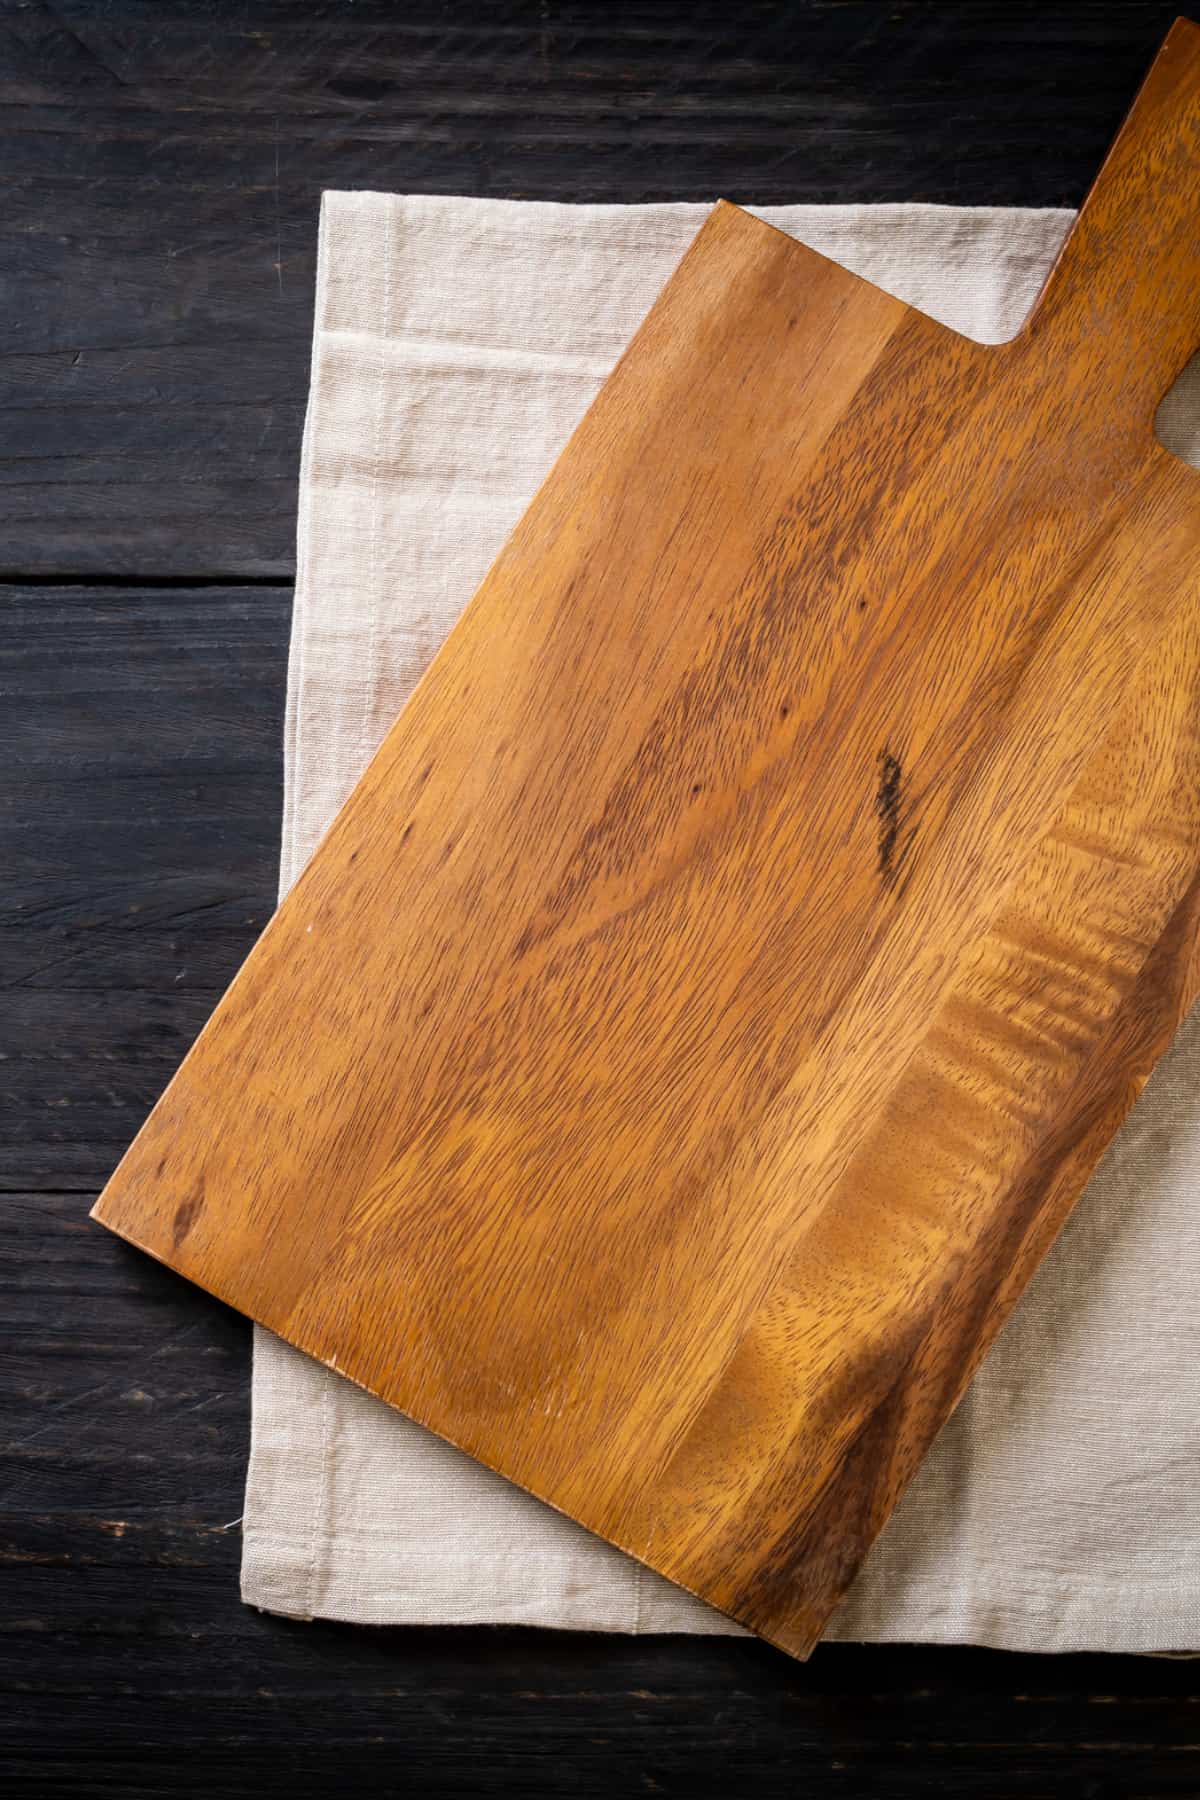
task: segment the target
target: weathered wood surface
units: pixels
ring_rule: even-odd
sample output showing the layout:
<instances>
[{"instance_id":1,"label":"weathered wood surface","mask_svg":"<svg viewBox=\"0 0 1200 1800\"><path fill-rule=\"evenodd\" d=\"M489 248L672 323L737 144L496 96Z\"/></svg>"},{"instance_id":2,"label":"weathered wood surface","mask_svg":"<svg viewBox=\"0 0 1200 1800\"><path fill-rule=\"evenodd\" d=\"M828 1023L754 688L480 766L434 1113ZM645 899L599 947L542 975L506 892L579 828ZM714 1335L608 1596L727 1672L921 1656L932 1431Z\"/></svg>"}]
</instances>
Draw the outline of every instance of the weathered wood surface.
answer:
<instances>
[{"instance_id":1,"label":"weathered wood surface","mask_svg":"<svg viewBox=\"0 0 1200 1800\"><path fill-rule=\"evenodd\" d=\"M282 681L291 597L277 588L12 586L0 589L0 713L4 768L0 836L3 1002L0 1006L0 1190L94 1188L163 1087L276 904L281 778Z\"/></svg>"},{"instance_id":2,"label":"weathered wood surface","mask_svg":"<svg viewBox=\"0 0 1200 1800\"><path fill-rule=\"evenodd\" d=\"M908 200L1077 205L1174 11L1170 5L970 6L852 4L823 0L802 7L626 0L601 12L591 0L524 0L483 8L365 0L235 6L218 0L60 0L52 7L9 2L0 12L0 155L5 177L0 256L16 278L0 292L0 399L9 427L0 443L0 575L85 573L289 578L293 566L295 483L308 362L318 199L326 186L563 199Z\"/></svg>"},{"instance_id":3,"label":"weathered wood surface","mask_svg":"<svg viewBox=\"0 0 1200 1800\"><path fill-rule=\"evenodd\" d=\"M1195 992L1200 853L1199 631L1200 479L1154 441L1155 409L1200 339L1200 28L1179 24L1166 42L1027 326L1009 346L976 346L728 205L706 225L335 825L100 1200L98 1218L782 1647L806 1654Z\"/></svg>"},{"instance_id":4,"label":"weathered wood surface","mask_svg":"<svg viewBox=\"0 0 1200 1800\"><path fill-rule=\"evenodd\" d=\"M766 11L655 1L651 32L640 9L555 4L461 9L307 3L87 4L2 9L6 207L0 219L0 379L6 381L0 474L21 492L21 531L5 507L7 573L76 572L78 588L41 591L49 626L36 676L19 658L38 595L26 591L0 638L0 764L4 929L0 934L0 1254L5 1328L0 1333L0 1738L6 1796L150 1794L342 1796L347 1792L694 1795L717 1785L764 1796L956 1794L978 1800L1195 1798L1197 1663L828 1645L803 1669L751 1641L608 1640L511 1631L371 1631L291 1624L246 1610L236 1597L250 1343L243 1320L85 1222L89 1200L272 908L278 856L278 756L289 593L260 587L253 612L205 585L146 586L156 568L196 577L291 568L296 445L305 394L316 189L325 184L478 191L572 197L909 198L1076 205L1175 7L1136 4L816 5L770 29ZM142 592L137 685L128 681L129 635L105 642L98 621L120 583ZM122 782L104 774L95 746L135 720L144 761ZM388 84L375 100L321 99L337 59ZM274 110L280 111L283 306L271 249ZM526 101L517 129L488 109L501 50L507 92ZM228 462L236 461L238 519L253 536L247 564L222 501ZM542 110L546 57L577 113ZM223 428L198 441L183 404L200 399ZM180 660L213 704L181 709ZM654 140L621 138L622 124L654 112ZM305 140L290 122L310 99L320 135ZM25 804L26 759L36 761L40 813ZM87 426L110 460L76 460ZM274 38L271 59L245 54L255 32ZM140 114L127 141L115 112Z\"/></svg>"}]
</instances>

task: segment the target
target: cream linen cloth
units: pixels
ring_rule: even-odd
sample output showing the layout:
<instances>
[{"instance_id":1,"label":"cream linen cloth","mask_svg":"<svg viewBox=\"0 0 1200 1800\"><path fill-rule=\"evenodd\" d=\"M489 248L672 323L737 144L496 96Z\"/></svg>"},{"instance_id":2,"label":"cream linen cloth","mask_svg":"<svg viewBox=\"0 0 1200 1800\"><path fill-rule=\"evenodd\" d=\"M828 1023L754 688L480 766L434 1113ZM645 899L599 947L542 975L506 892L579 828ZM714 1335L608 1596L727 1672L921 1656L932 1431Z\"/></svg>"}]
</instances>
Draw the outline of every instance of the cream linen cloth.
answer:
<instances>
[{"instance_id":1,"label":"cream linen cloth","mask_svg":"<svg viewBox=\"0 0 1200 1800\"><path fill-rule=\"evenodd\" d=\"M331 193L323 203L312 385L302 461L298 570L289 678L282 886L289 886L709 209L703 205L584 206ZM1032 1650L1156 1650L1200 1646L1200 1304L1200 1020L1193 1018L1162 1065L1075 1214L873 1552L830 1634L833 1638L976 1643ZM244 1599L274 1612L369 1622L507 1622L628 1632L736 1632L736 1626L263 1331L257 1332L243 1574ZM1033 299L1070 221L1065 213L893 206L765 209L761 216L965 333L992 342L1012 334ZM1200 380L1171 398L1162 430L1180 455L1200 449Z\"/></svg>"}]
</instances>

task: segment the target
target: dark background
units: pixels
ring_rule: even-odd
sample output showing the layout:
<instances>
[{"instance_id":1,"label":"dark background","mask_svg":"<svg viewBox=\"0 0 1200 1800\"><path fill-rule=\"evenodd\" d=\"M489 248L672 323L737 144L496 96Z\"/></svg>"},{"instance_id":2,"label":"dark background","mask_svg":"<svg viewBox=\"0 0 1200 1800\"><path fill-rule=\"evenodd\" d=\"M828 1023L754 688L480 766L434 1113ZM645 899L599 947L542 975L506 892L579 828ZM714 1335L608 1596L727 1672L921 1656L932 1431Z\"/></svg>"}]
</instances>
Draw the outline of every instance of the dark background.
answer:
<instances>
[{"instance_id":1,"label":"dark background","mask_svg":"<svg viewBox=\"0 0 1200 1800\"><path fill-rule=\"evenodd\" d=\"M288 1623L248 1611L238 1601L239 1530L248 1430L249 1326L87 1221L90 1203L270 913L275 889L297 460L307 379L318 196L323 186L621 201L685 199L1077 204L1175 9L1160 5L694 4L173 3L0 0L0 608L0 1440L0 1778L11 1796L380 1792L862 1796L1195 1796L1200 1790L1200 1664L1132 1658L1024 1657L966 1649L822 1647L806 1667L752 1641L594 1638L507 1630L373 1630Z\"/></svg>"}]
</instances>

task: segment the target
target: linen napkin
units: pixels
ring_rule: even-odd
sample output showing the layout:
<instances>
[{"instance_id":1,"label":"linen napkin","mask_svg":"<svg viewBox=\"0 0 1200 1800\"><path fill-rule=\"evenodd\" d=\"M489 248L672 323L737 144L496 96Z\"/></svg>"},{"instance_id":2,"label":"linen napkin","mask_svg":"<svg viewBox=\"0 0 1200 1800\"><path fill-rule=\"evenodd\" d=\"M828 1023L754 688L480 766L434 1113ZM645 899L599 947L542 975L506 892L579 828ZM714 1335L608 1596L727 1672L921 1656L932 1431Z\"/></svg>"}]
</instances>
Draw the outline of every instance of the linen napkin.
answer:
<instances>
[{"instance_id":1,"label":"linen napkin","mask_svg":"<svg viewBox=\"0 0 1200 1800\"><path fill-rule=\"evenodd\" d=\"M302 457L297 581L288 689L282 889L288 888L707 212L703 205L578 206L359 194L327 194L322 211L312 383ZM1162 1063L1062 1236L874 1549L829 1635L835 1638L975 1643L1029 1650L1160 1650L1200 1646L1200 1306L1200 1018L1193 1016ZM262 1330L256 1332L252 1443L244 1526L243 1598L273 1612L373 1623L510 1622L628 1632L738 1632L738 1627ZM1013 333L1033 300L1071 220L1067 212L901 206L764 208L761 216L969 336L995 342ZM1159 431L1175 452L1200 462L1200 364L1164 404Z\"/></svg>"}]
</instances>

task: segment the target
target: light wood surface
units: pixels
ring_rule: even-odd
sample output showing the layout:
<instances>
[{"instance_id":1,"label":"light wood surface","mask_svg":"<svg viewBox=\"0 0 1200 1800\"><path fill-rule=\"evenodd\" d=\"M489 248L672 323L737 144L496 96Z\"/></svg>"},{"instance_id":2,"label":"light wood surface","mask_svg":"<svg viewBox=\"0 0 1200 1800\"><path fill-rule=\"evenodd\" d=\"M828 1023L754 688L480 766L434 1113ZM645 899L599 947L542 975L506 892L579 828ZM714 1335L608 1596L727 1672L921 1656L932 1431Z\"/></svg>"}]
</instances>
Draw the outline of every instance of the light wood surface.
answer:
<instances>
[{"instance_id":1,"label":"light wood surface","mask_svg":"<svg viewBox=\"0 0 1200 1800\"><path fill-rule=\"evenodd\" d=\"M730 206L717 208L95 1208L104 1223L794 1654L805 1655L1196 991L1200 865L1200 481L1153 438L1157 402L1200 341L1200 31L1175 27L1024 331L1001 348L972 344Z\"/></svg>"}]
</instances>

